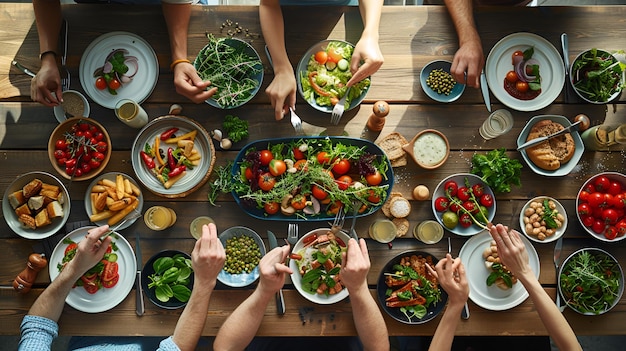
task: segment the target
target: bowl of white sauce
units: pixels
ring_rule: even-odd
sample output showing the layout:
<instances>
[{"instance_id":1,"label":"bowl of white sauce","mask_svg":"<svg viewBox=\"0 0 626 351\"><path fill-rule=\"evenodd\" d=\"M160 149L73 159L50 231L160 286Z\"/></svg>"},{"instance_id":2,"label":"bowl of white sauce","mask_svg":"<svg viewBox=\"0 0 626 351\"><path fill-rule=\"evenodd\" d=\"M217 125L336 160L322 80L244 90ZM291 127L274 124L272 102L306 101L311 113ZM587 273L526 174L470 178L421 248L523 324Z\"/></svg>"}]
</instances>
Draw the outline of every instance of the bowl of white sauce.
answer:
<instances>
[{"instance_id":1,"label":"bowl of white sauce","mask_svg":"<svg viewBox=\"0 0 626 351\"><path fill-rule=\"evenodd\" d=\"M437 130L433 129L426 129L416 134L414 138L407 144L403 145L403 149L408 153L419 166L425 169L436 169L445 163L449 155L449 151L450 149L448 140L444 134Z\"/></svg>"}]
</instances>

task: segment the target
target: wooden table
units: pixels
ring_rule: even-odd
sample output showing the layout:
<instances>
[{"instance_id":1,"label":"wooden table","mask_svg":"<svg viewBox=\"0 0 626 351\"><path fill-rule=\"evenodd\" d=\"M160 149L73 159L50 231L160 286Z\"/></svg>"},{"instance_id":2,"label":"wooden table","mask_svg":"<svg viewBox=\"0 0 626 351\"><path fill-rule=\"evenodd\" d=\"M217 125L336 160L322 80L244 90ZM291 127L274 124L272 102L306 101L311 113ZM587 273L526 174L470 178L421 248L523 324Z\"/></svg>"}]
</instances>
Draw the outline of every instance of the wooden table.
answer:
<instances>
[{"instance_id":1,"label":"wooden table","mask_svg":"<svg viewBox=\"0 0 626 351\"><path fill-rule=\"evenodd\" d=\"M626 121L622 97L615 109L572 101L564 103L563 94L550 106L535 112L513 112L515 122L512 132L502 137L485 142L478 134L478 127L488 115L479 90L467 88L461 99L448 105L436 103L424 95L418 80L420 69L433 59L451 59L457 47L457 39L445 8L436 6L396 7L384 7L380 30L380 44L386 63L372 78L372 87L360 108L346 114L339 126L327 128L328 135L360 137L375 100L386 100L392 105L382 136L395 130L409 139L423 128L434 128L443 131L451 142L452 151L446 165L434 171L421 170L413 163L395 170L394 189L410 199L413 186L424 184L433 190L440 180L451 174L469 171L469 161L473 153L506 147L510 156L523 162L515 147L515 140L528 119L538 114L556 114L571 117L585 112L595 125L607 119ZM114 30L134 32L147 40L157 53L161 74L155 90L143 105L152 119L165 114L173 102L184 105L183 114L201 122L208 130L219 127L225 115L234 114L249 121L250 141L266 138L293 136L293 129L287 121L274 122L271 108L263 91L272 78L266 57L261 55L266 68L266 76L260 93L244 107L226 112L204 104L194 105L175 93L169 68L170 59L166 27L159 7L122 7L103 5L64 5L62 10L70 26L68 64L73 78L72 88L80 90L78 68L81 56L87 45L100 35ZM47 158L46 141L57 123L50 109L31 101L29 95L30 78L13 68L10 63L14 58L31 69L37 70L38 39L31 4L1 3L0 22L4 25L0 37L0 107L2 122L0 126L0 191L4 191L13 179L24 172L39 170L55 173ZM510 33L526 31L540 34L558 48L560 33L567 32L570 38L570 58L588 48L620 49L626 47L626 6L588 7L490 8L480 9L476 16L486 56L497 40ZM563 258L578 248L592 246L606 249L625 263L626 247L623 243L604 244L584 233L575 216L575 197L582 183L600 170L625 171L624 152L586 152L574 172L564 177L555 178L536 175L527 166L522 171L522 186L506 194L497 194L497 212L495 221L517 227L519 210L527 200L537 195L548 195L561 200L567 210L569 223L565 238ZM220 229L236 225L247 225L265 237L269 228L281 238L286 236L287 223L257 220L246 215L235 203L231 195L221 195L216 208L207 203L208 184L184 198L164 199L145 190L145 208L158 204L173 208L179 216L175 226L162 232L150 231L141 220L121 232L133 242L134 236L140 236L144 263L153 254L165 248L191 251L194 243L187 228L192 219L203 214L216 218ZM60 321L60 333L66 335L171 335L181 310L163 310L146 301L146 313L142 318L135 315L135 298L132 292L120 305L104 313L86 314L66 306ZM328 335L356 335L348 300L329 306L316 305L304 300L290 284L285 287L286 315L277 317L274 303L269 305L258 335L269 336ZM320 40L334 38L357 42L362 26L357 8L325 7L300 11L295 8L285 8L288 52L294 66L309 46ZM18 335L20 321L36 298L49 283L48 273L41 273L33 290L25 296L17 295L11 288L12 279L23 269L36 241L23 239L11 231L4 221L0 221L0 245L3 249L3 261L0 273L0 334ZM531 301L527 300L515 308L499 312L484 309L470 302L471 318L459 324L457 335L547 335ZM260 33L258 7L223 6L219 7L194 7L189 33L189 53L191 58L206 43L205 32L220 34L220 25L228 20L238 23L252 33ZM103 124L111 135L114 152L105 171L120 171L134 176L130 158L130 148L137 131L119 123L112 111L91 103L91 116ZM393 249L368 239L372 265L368 278L373 295L381 268L392 257L406 250L419 248L441 258L447 250L446 241L428 247L409 236L393 241ZM583 317L570 310L563 312L578 335L601 335L626 334L621 322L626 316L626 296L609 314L593 317ZM203 335L214 335L229 313L251 293L251 289L231 289L219 286L212 298ZM534 244L541 261L540 281L550 295L555 296L556 276L552 260L553 244ZM395 321L384 314L390 335L432 335L440 318L419 326L410 326ZM72 209L69 222L87 220L83 200L88 182L80 182L71 186ZM298 97L298 113L307 124L305 130L313 125L327 127L329 116L311 108ZM430 202L411 201L413 209L409 217L411 228L423 220L433 218ZM245 142L239 142L230 151L217 151L216 168L234 159ZM372 221L385 217L381 212L358 220L356 230L363 237L367 237L367 229ZM457 254L467 238L445 233L452 238L453 253ZM301 233L316 228L320 223L301 223ZM256 38L251 42L259 52L263 52L264 39ZM492 95L493 109L504 107ZM372 141L379 135L366 134Z\"/></svg>"}]
</instances>

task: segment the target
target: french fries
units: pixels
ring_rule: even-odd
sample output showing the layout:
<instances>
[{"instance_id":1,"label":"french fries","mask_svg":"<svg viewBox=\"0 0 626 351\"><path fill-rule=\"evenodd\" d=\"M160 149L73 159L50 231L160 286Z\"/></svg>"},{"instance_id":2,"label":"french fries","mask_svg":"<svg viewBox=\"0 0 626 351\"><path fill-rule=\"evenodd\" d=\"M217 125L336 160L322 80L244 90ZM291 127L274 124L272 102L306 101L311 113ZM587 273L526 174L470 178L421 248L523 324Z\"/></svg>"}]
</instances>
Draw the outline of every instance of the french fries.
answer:
<instances>
[{"instance_id":1,"label":"french fries","mask_svg":"<svg viewBox=\"0 0 626 351\"><path fill-rule=\"evenodd\" d=\"M115 225L138 206L141 194L141 190L127 178L120 174L117 174L114 181L109 179L102 179L95 185L91 189L90 197L92 214L90 216L90 221L94 223L100 221L107 220L109 226Z\"/></svg>"}]
</instances>

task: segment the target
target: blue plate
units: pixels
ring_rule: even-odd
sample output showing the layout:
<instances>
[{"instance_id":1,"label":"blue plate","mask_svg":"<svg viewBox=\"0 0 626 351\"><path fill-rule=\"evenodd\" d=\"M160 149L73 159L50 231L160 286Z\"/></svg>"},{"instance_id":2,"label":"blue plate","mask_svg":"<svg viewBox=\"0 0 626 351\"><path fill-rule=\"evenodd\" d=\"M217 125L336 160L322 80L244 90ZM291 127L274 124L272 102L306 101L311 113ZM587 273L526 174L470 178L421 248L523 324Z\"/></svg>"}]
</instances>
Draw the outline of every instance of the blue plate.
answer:
<instances>
[{"instance_id":1,"label":"blue plate","mask_svg":"<svg viewBox=\"0 0 626 351\"><path fill-rule=\"evenodd\" d=\"M288 144L300 140L304 141L310 145L319 140L330 139L335 144L339 143L359 147L365 147L365 152L379 156L378 160L383 159L387 164L387 171L383 180L379 186L388 186L386 193L386 198L388 198L394 183L394 178L393 169L389 160L385 155L383 150L373 143L367 140L345 137L301 137L299 138L288 138L266 139L252 142L245 146L239 153L236 158L231 172L233 177L240 178L240 165L249 150L261 150L268 149L269 146L279 144ZM244 212L257 219L295 222L302 221L330 221L334 220L334 215L329 215L323 210L319 213L315 215L289 216L279 213L272 215L267 215L263 208L254 207L244 204L236 191L231 191L236 202ZM362 217L378 211L384 202L381 201L380 205L376 206L372 206L366 211L356 216Z\"/></svg>"},{"instance_id":2,"label":"blue plate","mask_svg":"<svg viewBox=\"0 0 626 351\"><path fill-rule=\"evenodd\" d=\"M260 271L258 265L249 273L234 274L226 272L223 268L218 274L217 279L222 283L231 287L245 287L255 282L260 277ZM219 238L223 246L226 247L226 243L228 239L245 235L253 238L260 250L261 257L265 256L266 251L264 243L259 235L253 230L249 228L241 226L236 226L227 229L223 232L219 234Z\"/></svg>"},{"instance_id":3,"label":"blue plate","mask_svg":"<svg viewBox=\"0 0 626 351\"><path fill-rule=\"evenodd\" d=\"M422 69L420 73L420 81L422 88L427 95L431 98L436 101L445 103L452 102L458 99L462 94L464 92L465 86L464 84L456 83L454 87L449 95L441 94L436 92L426 85L426 81L431 71L438 69L442 69L449 73L451 66L451 62L442 60L437 60L429 62L426 66L425 65Z\"/></svg>"}]
</instances>

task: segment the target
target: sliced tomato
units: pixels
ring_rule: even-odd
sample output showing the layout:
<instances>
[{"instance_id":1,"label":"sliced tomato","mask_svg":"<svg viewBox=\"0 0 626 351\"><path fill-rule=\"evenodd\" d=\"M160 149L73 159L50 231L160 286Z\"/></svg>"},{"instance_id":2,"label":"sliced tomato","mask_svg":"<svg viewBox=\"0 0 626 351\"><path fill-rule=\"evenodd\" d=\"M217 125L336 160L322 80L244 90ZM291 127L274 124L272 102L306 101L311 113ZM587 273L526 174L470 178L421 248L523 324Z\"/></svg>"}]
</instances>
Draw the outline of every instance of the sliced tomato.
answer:
<instances>
[{"instance_id":1,"label":"sliced tomato","mask_svg":"<svg viewBox=\"0 0 626 351\"><path fill-rule=\"evenodd\" d=\"M117 274L110 280L103 280L102 282L102 286L105 288L111 288L115 286L118 283L119 279L119 274Z\"/></svg>"},{"instance_id":2,"label":"sliced tomato","mask_svg":"<svg viewBox=\"0 0 626 351\"><path fill-rule=\"evenodd\" d=\"M332 47L328 49L327 52L328 61L335 62L333 63L338 63L342 58L341 54L340 54Z\"/></svg>"},{"instance_id":3,"label":"sliced tomato","mask_svg":"<svg viewBox=\"0 0 626 351\"><path fill-rule=\"evenodd\" d=\"M76 250L78 245L77 244L77 243L72 242L74 243L70 243L66 248L64 252L64 256L68 256L68 253L73 250L75 251Z\"/></svg>"},{"instance_id":4,"label":"sliced tomato","mask_svg":"<svg viewBox=\"0 0 626 351\"><path fill-rule=\"evenodd\" d=\"M90 294L96 294L99 289L98 284L94 282L90 282L92 283L84 284L83 286L86 291Z\"/></svg>"},{"instance_id":5,"label":"sliced tomato","mask_svg":"<svg viewBox=\"0 0 626 351\"><path fill-rule=\"evenodd\" d=\"M118 273L119 266L117 262L114 262L106 261L102 275L103 282L104 281L109 281L113 279Z\"/></svg>"}]
</instances>

